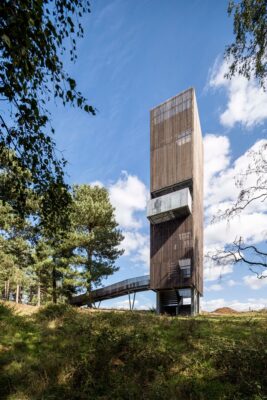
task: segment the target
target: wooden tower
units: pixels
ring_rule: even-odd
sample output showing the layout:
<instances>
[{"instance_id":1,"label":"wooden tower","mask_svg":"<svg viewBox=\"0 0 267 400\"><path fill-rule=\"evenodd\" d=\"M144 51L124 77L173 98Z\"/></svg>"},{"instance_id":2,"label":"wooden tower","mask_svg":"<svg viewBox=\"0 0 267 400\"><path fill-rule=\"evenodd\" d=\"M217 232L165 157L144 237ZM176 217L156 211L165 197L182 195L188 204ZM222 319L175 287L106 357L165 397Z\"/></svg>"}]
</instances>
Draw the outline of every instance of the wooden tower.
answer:
<instances>
[{"instance_id":1,"label":"wooden tower","mask_svg":"<svg viewBox=\"0 0 267 400\"><path fill-rule=\"evenodd\" d=\"M157 292L157 311L161 313L166 312L172 314L189 314L193 315L199 313L199 296L203 294L203 144L195 93L193 89L188 89L151 110L150 117L150 126L151 142L150 146L151 162L151 198L148 203L147 216L150 221L150 288Z\"/></svg>"}]
</instances>

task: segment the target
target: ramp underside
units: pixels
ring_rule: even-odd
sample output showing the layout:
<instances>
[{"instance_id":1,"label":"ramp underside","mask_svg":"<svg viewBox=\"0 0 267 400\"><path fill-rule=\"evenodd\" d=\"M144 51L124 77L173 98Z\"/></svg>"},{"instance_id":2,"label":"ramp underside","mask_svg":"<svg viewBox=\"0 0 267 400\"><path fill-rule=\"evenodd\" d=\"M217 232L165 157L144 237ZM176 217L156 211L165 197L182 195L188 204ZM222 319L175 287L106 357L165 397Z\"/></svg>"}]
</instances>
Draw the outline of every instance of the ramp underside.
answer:
<instances>
[{"instance_id":1,"label":"ramp underside","mask_svg":"<svg viewBox=\"0 0 267 400\"><path fill-rule=\"evenodd\" d=\"M76 296L71 299L70 303L76 306L80 306L88 304L92 302L98 302L133 293L150 290L150 278L149 274L144 276L138 277L125 280L102 288L97 289L92 291L90 295L87 293Z\"/></svg>"}]
</instances>

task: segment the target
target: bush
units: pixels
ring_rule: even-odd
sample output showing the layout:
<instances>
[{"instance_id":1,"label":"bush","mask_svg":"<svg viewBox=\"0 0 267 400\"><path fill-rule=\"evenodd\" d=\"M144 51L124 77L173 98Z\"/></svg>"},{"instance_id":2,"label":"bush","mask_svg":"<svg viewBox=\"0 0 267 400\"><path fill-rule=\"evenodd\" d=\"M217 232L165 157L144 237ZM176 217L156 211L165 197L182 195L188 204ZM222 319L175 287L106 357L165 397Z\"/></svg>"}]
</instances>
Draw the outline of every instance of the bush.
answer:
<instances>
[{"instance_id":1,"label":"bush","mask_svg":"<svg viewBox=\"0 0 267 400\"><path fill-rule=\"evenodd\" d=\"M14 314L12 309L0 305L0 398L6 399L45 400L59 399L74 400L142 399L147 400L249 400L263 400L267 389L267 379L264 373L267 368L266 358L267 340L266 336L267 318L265 314L256 314L249 319L245 317L215 317L181 318L159 317L150 313L126 312L81 312L71 307L63 305L50 305L42 309L34 316L21 316Z\"/></svg>"},{"instance_id":2,"label":"bush","mask_svg":"<svg viewBox=\"0 0 267 400\"><path fill-rule=\"evenodd\" d=\"M49 304L43 308L42 307L36 316L38 320L49 321L59 318L61 318L67 314L73 312L73 308L70 306L66 304Z\"/></svg>"}]
</instances>

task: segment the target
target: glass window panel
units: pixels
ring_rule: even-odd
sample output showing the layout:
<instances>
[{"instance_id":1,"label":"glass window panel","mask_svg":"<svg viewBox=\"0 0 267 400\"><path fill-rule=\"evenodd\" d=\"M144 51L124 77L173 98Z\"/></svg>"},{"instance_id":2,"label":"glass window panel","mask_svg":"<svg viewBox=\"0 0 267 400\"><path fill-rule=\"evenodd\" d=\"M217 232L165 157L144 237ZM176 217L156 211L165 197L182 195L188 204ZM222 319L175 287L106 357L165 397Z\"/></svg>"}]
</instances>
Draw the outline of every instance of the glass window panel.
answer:
<instances>
[{"instance_id":1,"label":"glass window panel","mask_svg":"<svg viewBox=\"0 0 267 400\"><path fill-rule=\"evenodd\" d=\"M182 271L183 278L187 278L191 277L191 267L189 266L185 266L187 267L181 267L181 271Z\"/></svg>"},{"instance_id":2,"label":"glass window panel","mask_svg":"<svg viewBox=\"0 0 267 400\"><path fill-rule=\"evenodd\" d=\"M191 289L179 289L178 291L180 296L183 297L191 298Z\"/></svg>"},{"instance_id":3,"label":"glass window panel","mask_svg":"<svg viewBox=\"0 0 267 400\"><path fill-rule=\"evenodd\" d=\"M191 259L189 258L185 258L187 259L180 259L179 262L179 266L182 267L191 266Z\"/></svg>"}]
</instances>

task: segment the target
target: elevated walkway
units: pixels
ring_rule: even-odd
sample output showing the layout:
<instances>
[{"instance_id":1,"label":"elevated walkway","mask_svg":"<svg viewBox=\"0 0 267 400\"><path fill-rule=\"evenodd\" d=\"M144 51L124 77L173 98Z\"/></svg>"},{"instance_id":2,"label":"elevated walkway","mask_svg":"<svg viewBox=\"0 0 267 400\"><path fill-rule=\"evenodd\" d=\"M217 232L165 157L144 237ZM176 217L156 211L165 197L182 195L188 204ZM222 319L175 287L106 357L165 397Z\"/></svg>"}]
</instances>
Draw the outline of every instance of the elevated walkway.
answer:
<instances>
[{"instance_id":1,"label":"elevated walkway","mask_svg":"<svg viewBox=\"0 0 267 400\"><path fill-rule=\"evenodd\" d=\"M71 299L70 303L76 306L80 306L88 304L91 302L98 302L129 294L144 291L150 290L150 275L145 275L143 276L137 277L124 280L114 284L109 285L105 287L93 290L91 293L90 298L87 293L76 296Z\"/></svg>"}]
</instances>

